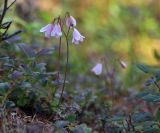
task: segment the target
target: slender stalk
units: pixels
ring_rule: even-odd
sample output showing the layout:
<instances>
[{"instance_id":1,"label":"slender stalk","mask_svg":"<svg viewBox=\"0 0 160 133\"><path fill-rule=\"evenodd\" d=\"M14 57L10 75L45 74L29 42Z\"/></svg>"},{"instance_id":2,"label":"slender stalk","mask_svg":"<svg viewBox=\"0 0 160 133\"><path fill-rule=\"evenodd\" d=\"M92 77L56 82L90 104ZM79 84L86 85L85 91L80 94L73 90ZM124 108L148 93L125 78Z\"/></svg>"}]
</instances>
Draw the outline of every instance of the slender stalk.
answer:
<instances>
[{"instance_id":1,"label":"slender stalk","mask_svg":"<svg viewBox=\"0 0 160 133\"><path fill-rule=\"evenodd\" d=\"M122 122L123 127L126 133L127 133L127 130L124 124L124 122Z\"/></svg>"},{"instance_id":2,"label":"slender stalk","mask_svg":"<svg viewBox=\"0 0 160 133\"><path fill-rule=\"evenodd\" d=\"M8 0L4 0L4 5L2 13L0 20L0 27L2 25L2 21L3 21L5 15L8 8L7 7Z\"/></svg>"},{"instance_id":3,"label":"slender stalk","mask_svg":"<svg viewBox=\"0 0 160 133\"><path fill-rule=\"evenodd\" d=\"M69 48L68 37L70 29L70 28L69 26L67 33L68 34L64 34L65 36L67 47L67 58L66 56L67 60L66 58L66 64L64 76L64 80L63 84L60 98L59 103L59 105L58 103L59 106L62 101L63 94L65 87L67 75L68 69L69 55Z\"/></svg>"},{"instance_id":4,"label":"slender stalk","mask_svg":"<svg viewBox=\"0 0 160 133\"><path fill-rule=\"evenodd\" d=\"M10 35L5 37L2 37L2 41L9 39L23 32L22 30L19 30Z\"/></svg>"},{"instance_id":5,"label":"slender stalk","mask_svg":"<svg viewBox=\"0 0 160 133\"><path fill-rule=\"evenodd\" d=\"M160 87L156 81L154 83L159 90L160 92Z\"/></svg>"},{"instance_id":6,"label":"slender stalk","mask_svg":"<svg viewBox=\"0 0 160 133\"><path fill-rule=\"evenodd\" d=\"M2 36L6 35L6 34L12 23L12 20L10 23L9 21L5 31L2 35Z\"/></svg>"},{"instance_id":7,"label":"slender stalk","mask_svg":"<svg viewBox=\"0 0 160 133\"><path fill-rule=\"evenodd\" d=\"M59 40L59 44L58 57L58 76L57 77L59 83L60 73L60 64L61 52L61 48L62 38L61 36ZM59 25L60 23L61 32L63 28L64 23L63 25L62 21L63 22L60 17L59 15L58 20Z\"/></svg>"},{"instance_id":8,"label":"slender stalk","mask_svg":"<svg viewBox=\"0 0 160 133\"><path fill-rule=\"evenodd\" d=\"M112 74L109 78L109 87L111 94L111 103L112 101L111 112L113 113L114 97L114 92L113 88L114 90L113 85L113 78ZM104 59L104 65L106 69L105 82L105 88L107 88L108 84L107 86L108 83L107 82L108 78L109 70L108 66L107 61L104 56L103 61Z\"/></svg>"},{"instance_id":9,"label":"slender stalk","mask_svg":"<svg viewBox=\"0 0 160 133\"><path fill-rule=\"evenodd\" d=\"M131 127L134 132L135 130L135 128L132 122L132 117L133 116L129 115L129 122Z\"/></svg>"},{"instance_id":10,"label":"slender stalk","mask_svg":"<svg viewBox=\"0 0 160 133\"><path fill-rule=\"evenodd\" d=\"M60 37L59 41L59 45L58 58L58 76L57 77L59 83L60 75L60 64L61 52L61 46L62 38Z\"/></svg>"},{"instance_id":11,"label":"slender stalk","mask_svg":"<svg viewBox=\"0 0 160 133\"><path fill-rule=\"evenodd\" d=\"M6 8L8 9L17 1L15 0Z\"/></svg>"}]
</instances>

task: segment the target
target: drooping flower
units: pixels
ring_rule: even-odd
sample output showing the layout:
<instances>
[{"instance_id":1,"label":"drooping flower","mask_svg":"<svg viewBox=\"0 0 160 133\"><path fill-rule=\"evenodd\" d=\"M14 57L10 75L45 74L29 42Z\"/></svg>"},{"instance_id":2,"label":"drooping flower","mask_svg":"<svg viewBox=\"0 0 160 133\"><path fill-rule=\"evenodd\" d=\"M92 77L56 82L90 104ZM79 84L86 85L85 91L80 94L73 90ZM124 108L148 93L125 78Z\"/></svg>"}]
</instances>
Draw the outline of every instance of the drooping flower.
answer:
<instances>
[{"instance_id":1,"label":"drooping flower","mask_svg":"<svg viewBox=\"0 0 160 133\"><path fill-rule=\"evenodd\" d=\"M54 27L54 25L53 24L49 24L45 26L40 29L40 32L44 32L45 34L46 39L47 38L50 38L51 36L52 31Z\"/></svg>"},{"instance_id":2,"label":"drooping flower","mask_svg":"<svg viewBox=\"0 0 160 133\"><path fill-rule=\"evenodd\" d=\"M51 36L53 36L57 38L61 37L62 35L62 33L61 28L59 24L55 24L51 33Z\"/></svg>"},{"instance_id":3,"label":"drooping flower","mask_svg":"<svg viewBox=\"0 0 160 133\"><path fill-rule=\"evenodd\" d=\"M81 35L77 29L75 27L73 33L72 43L77 44L75 45L80 44L78 43L83 41L85 37Z\"/></svg>"},{"instance_id":4,"label":"drooping flower","mask_svg":"<svg viewBox=\"0 0 160 133\"><path fill-rule=\"evenodd\" d=\"M76 20L72 17L74 16L69 16L66 20L66 26L69 27L75 27L76 25Z\"/></svg>"},{"instance_id":5,"label":"drooping flower","mask_svg":"<svg viewBox=\"0 0 160 133\"><path fill-rule=\"evenodd\" d=\"M120 60L120 66L125 69L127 66L127 65L124 61Z\"/></svg>"},{"instance_id":6,"label":"drooping flower","mask_svg":"<svg viewBox=\"0 0 160 133\"><path fill-rule=\"evenodd\" d=\"M40 32L44 32L45 33L45 37L47 38L51 38L49 37L53 36L55 37L58 38L63 35L62 34L61 28L59 24L49 24L40 29Z\"/></svg>"},{"instance_id":7,"label":"drooping flower","mask_svg":"<svg viewBox=\"0 0 160 133\"><path fill-rule=\"evenodd\" d=\"M95 65L91 70L95 75L100 75L102 72L102 65L103 64L99 63Z\"/></svg>"}]
</instances>

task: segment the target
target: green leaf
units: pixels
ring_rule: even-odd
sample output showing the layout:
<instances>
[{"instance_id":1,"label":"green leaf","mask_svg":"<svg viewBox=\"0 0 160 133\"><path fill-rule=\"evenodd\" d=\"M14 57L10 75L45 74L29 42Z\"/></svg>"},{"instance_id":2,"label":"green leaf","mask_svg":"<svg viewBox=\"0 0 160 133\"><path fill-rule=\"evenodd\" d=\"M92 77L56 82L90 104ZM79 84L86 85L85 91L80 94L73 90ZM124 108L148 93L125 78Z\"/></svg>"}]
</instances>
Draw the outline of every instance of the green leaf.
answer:
<instances>
[{"instance_id":1,"label":"green leaf","mask_svg":"<svg viewBox=\"0 0 160 133\"><path fill-rule=\"evenodd\" d=\"M125 118L122 116L114 116L111 118L107 120L111 121L123 121Z\"/></svg>"},{"instance_id":2,"label":"green leaf","mask_svg":"<svg viewBox=\"0 0 160 133\"><path fill-rule=\"evenodd\" d=\"M15 107L15 103L12 101L6 101L5 103L5 107L6 109L10 109L14 107Z\"/></svg>"},{"instance_id":3,"label":"green leaf","mask_svg":"<svg viewBox=\"0 0 160 133\"><path fill-rule=\"evenodd\" d=\"M0 95L4 95L8 90L9 88L9 83L7 82L3 82L5 83L0 83Z\"/></svg>"},{"instance_id":4,"label":"green leaf","mask_svg":"<svg viewBox=\"0 0 160 133\"><path fill-rule=\"evenodd\" d=\"M158 102L160 100L160 96L151 94L149 94L141 98L144 100L148 102Z\"/></svg>"},{"instance_id":5,"label":"green leaf","mask_svg":"<svg viewBox=\"0 0 160 133\"><path fill-rule=\"evenodd\" d=\"M158 109L156 113L156 120L160 122L160 109Z\"/></svg>"},{"instance_id":6,"label":"green leaf","mask_svg":"<svg viewBox=\"0 0 160 133\"><path fill-rule=\"evenodd\" d=\"M51 110L57 112L58 111L58 107L59 101L56 99L55 99L50 102Z\"/></svg>"},{"instance_id":7,"label":"green leaf","mask_svg":"<svg viewBox=\"0 0 160 133\"><path fill-rule=\"evenodd\" d=\"M158 81L160 80L160 71L156 72L155 77L157 82Z\"/></svg>"},{"instance_id":8,"label":"green leaf","mask_svg":"<svg viewBox=\"0 0 160 133\"><path fill-rule=\"evenodd\" d=\"M60 120L58 121L57 121L53 124L58 128L62 128L70 124L69 123L68 121Z\"/></svg>"},{"instance_id":9,"label":"green leaf","mask_svg":"<svg viewBox=\"0 0 160 133\"><path fill-rule=\"evenodd\" d=\"M137 67L142 71L145 73L149 73L149 68L144 65L140 64L137 64Z\"/></svg>"},{"instance_id":10,"label":"green leaf","mask_svg":"<svg viewBox=\"0 0 160 133\"><path fill-rule=\"evenodd\" d=\"M5 83L0 83L0 89L9 89L9 83L7 82L3 82Z\"/></svg>"},{"instance_id":11,"label":"green leaf","mask_svg":"<svg viewBox=\"0 0 160 133\"><path fill-rule=\"evenodd\" d=\"M82 127L84 131L84 133L91 133L91 128L87 127L87 125L85 124L81 124L80 127Z\"/></svg>"},{"instance_id":12,"label":"green leaf","mask_svg":"<svg viewBox=\"0 0 160 133\"><path fill-rule=\"evenodd\" d=\"M145 113L137 113L132 116L132 118L135 123L139 123L152 120L153 118L152 114L148 112L143 112Z\"/></svg>"},{"instance_id":13,"label":"green leaf","mask_svg":"<svg viewBox=\"0 0 160 133\"><path fill-rule=\"evenodd\" d=\"M66 120L70 122L70 123L74 123L76 119L76 115L74 114L70 114L66 116L65 119Z\"/></svg>"}]
</instances>

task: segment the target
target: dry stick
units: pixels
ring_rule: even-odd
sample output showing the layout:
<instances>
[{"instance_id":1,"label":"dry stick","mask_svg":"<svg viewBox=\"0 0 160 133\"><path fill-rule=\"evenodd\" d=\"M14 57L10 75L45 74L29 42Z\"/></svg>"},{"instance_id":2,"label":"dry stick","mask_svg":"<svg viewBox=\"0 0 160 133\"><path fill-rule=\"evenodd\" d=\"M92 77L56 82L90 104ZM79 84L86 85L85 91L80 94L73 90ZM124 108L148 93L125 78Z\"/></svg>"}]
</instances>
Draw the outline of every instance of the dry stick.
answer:
<instances>
[{"instance_id":1,"label":"dry stick","mask_svg":"<svg viewBox=\"0 0 160 133\"><path fill-rule=\"evenodd\" d=\"M8 9L17 1L15 0L6 8Z\"/></svg>"},{"instance_id":2,"label":"dry stick","mask_svg":"<svg viewBox=\"0 0 160 133\"><path fill-rule=\"evenodd\" d=\"M62 101L63 94L65 87L66 80L67 76L68 67L69 55L69 48L68 37L70 29L70 27L69 27L66 35L64 32L64 34L66 39L67 49L67 56L66 65L65 72L63 85L61 94L59 102L59 104L58 104L59 106Z\"/></svg>"},{"instance_id":3,"label":"dry stick","mask_svg":"<svg viewBox=\"0 0 160 133\"><path fill-rule=\"evenodd\" d=\"M16 1L17 0L15 0L8 6L7 7L8 3L8 0L4 0L4 5L2 14L0 20L0 25L2 25L2 22L7 11Z\"/></svg>"},{"instance_id":4,"label":"dry stick","mask_svg":"<svg viewBox=\"0 0 160 133\"><path fill-rule=\"evenodd\" d=\"M0 20L0 28L2 28L2 23L4 18L7 11L16 1L17 0L15 0L8 6L7 7L8 3L8 0L4 0L4 5L2 13ZM2 37L2 41L3 41L12 37L22 32L23 31L18 31L16 32L11 35L6 37ZM9 21L11 22L7 22L9 23L5 31L2 36L4 36L7 32L9 28L12 23L12 21Z\"/></svg>"}]
</instances>

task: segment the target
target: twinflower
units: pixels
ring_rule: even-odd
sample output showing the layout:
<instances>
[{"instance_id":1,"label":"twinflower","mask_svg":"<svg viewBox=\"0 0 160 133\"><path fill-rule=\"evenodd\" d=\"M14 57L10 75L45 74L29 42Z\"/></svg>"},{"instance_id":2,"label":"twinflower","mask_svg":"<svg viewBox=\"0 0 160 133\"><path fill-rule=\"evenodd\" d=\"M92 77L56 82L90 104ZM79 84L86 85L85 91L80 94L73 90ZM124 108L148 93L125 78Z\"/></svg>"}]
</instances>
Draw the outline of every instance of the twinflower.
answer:
<instances>
[{"instance_id":1,"label":"twinflower","mask_svg":"<svg viewBox=\"0 0 160 133\"><path fill-rule=\"evenodd\" d=\"M46 38L50 38L51 36L52 31L54 26L53 24L49 24L45 26L40 29L40 32L44 32Z\"/></svg>"},{"instance_id":2,"label":"twinflower","mask_svg":"<svg viewBox=\"0 0 160 133\"><path fill-rule=\"evenodd\" d=\"M61 28L59 24L49 24L40 29L40 32L44 32L46 38L51 38L49 37L53 36L57 38L61 37L62 35L62 33Z\"/></svg>"},{"instance_id":3,"label":"twinflower","mask_svg":"<svg viewBox=\"0 0 160 133\"><path fill-rule=\"evenodd\" d=\"M59 24L55 24L53 29L51 33L51 36L53 36L57 38L61 37L62 35L62 33L61 28Z\"/></svg>"},{"instance_id":4,"label":"twinflower","mask_svg":"<svg viewBox=\"0 0 160 133\"><path fill-rule=\"evenodd\" d=\"M76 25L76 20L72 17L74 16L69 16L66 20L66 26L69 27L75 27Z\"/></svg>"},{"instance_id":5,"label":"twinflower","mask_svg":"<svg viewBox=\"0 0 160 133\"><path fill-rule=\"evenodd\" d=\"M77 29L75 27L73 33L72 43L77 44L75 45L80 44L78 43L83 41L85 37L81 35Z\"/></svg>"},{"instance_id":6,"label":"twinflower","mask_svg":"<svg viewBox=\"0 0 160 133\"><path fill-rule=\"evenodd\" d=\"M91 70L95 75L100 75L102 72L102 64L101 63L97 63Z\"/></svg>"}]
</instances>

